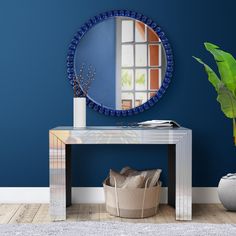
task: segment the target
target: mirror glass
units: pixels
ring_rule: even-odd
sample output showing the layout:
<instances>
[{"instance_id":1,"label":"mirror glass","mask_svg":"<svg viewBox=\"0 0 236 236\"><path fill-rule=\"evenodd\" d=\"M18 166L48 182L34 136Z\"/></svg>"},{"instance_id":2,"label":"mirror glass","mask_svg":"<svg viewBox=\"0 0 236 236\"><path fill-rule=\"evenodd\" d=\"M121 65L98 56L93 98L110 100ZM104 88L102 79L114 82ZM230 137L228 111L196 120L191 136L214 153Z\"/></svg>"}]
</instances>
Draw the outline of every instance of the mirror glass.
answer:
<instances>
[{"instance_id":1,"label":"mirror glass","mask_svg":"<svg viewBox=\"0 0 236 236\"><path fill-rule=\"evenodd\" d=\"M110 18L94 26L86 33L77 46L75 54L74 66L76 76L81 72L81 67L84 67L83 74L86 78L87 68L91 67L96 70L95 78L92 82L87 95L90 99L109 108L116 110L127 110L141 105L156 94L163 81L166 69L166 61L164 48L158 36L153 30L143 23L135 19L117 16L119 17Z\"/></svg>"}]
</instances>

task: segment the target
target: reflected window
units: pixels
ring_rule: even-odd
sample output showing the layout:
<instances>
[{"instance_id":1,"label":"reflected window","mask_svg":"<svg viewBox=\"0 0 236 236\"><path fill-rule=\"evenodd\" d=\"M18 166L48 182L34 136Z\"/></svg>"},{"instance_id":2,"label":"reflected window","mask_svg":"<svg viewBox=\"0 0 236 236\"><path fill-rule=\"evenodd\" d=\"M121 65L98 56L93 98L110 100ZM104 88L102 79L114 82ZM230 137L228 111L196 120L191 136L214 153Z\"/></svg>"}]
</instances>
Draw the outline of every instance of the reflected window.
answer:
<instances>
[{"instance_id":1,"label":"reflected window","mask_svg":"<svg viewBox=\"0 0 236 236\"><path fill-rule=\"evenodd\" d=\"M147 101L147 93L145 92L136 92L135 95L135 106L139 106Z\"/></svg>"},{"instance_id":2,"label":"reflected window","mask_svg":"<svg viewBox=\"0 0 236 236\"><path fill-rule=\"evenodd\" d=\"M158 36L152 29L148 28L148 41L151 42L160 42L160 40Z\"/></svg>"},{"instance_id":3,"label":"reflected window","mask_svg":"<svg viewBox=\"0 0 236 236\"><path fill-rule=\"evenodd\" d=\"M150 69L149 72L149 90L158 90L160 86L160 83L162 83L158 80L160 80L160 75L159 77L160 71L159 69Z\"/></svg>"},{"instance_id":4,"label":"reflected window","mask_svg":"<svg viewBox=\"0 0 236 236\"><path fill-rule=\"evenodd\" d=\"M146 28L145 24L141 23L143 22L135 21L135 41L138 42L146 42L147 36L146 32L147 28Z\"/></svg>"},{"instance_id":5,"label":"reflected window","mask_svg":"<svg viewBox=\"0 0 236 236\"><path fill-rule=\"evenodd\" d=\"M135 72L135 90L139 91L142 90L146 90L147 88L147 70L145 69L136 69Z\"/></svg>"},{"instance_id":6,"label":"reflected window","mask_svg":"<svg viewBox=\"0 0 236 236\"><path fill-rule=\"evenodd\" d=\"M147 45L145 44L136 44L135 47L135 66L138 67L146 67L147 65Z\"/></svg>"},{"instance_id":7,"label":"reflected window","mask_svg":"<svg viewBox=\"0 0 236 236\"><path fill-rule=\"evenodd\" d=\"M131 42L133 42L133 21L131 20L123 20L122 23L122 43Z\"/></svg>"},{"instance_id":8,"label":"reflected window","mask_svg":"<svg viewBox=\"0 0 236 236\"><path fill-rule=\"evenodd\" d=\"M134 80L133 76L134 78L133 74L133 70L129 69L122 69L121 78L121 87L122 91L128 90L132 90L133 88L133 81Z\"/></svg>"},{"instance_id":9,"label":"reflected window","mask_svg":"<svg viewBox=\"0 0 236 236\"><path fill-rule=\"evenodd\" d=\"M133 107L134 95L135 94L131 93L122 92L121 97L122 104L120 105L122 105L121 109L124 110L131 109Z\"/></svg>"},{"instance_id":10,"label":"reflected window","mask_svg":"<svg viewBox=\"0 0 236 236\"><path fill-rule=\"evenodd\" d=\"M134 56L133 45L122 45L122 67L132 67L134 64Z\"/></svg>"},{"instance_id":11,"label":"reflected window","mask_svg":"<svg viewBox=\"0 0 236 236\"><path fill-rule=\"evenodd\" d=\"M157 34L153 30L143 23L139 21L128 18L118 18L116 24L116 31L117 36L116 41L117 46L116 51L116 59L119 65L117 69L118 71L117 76L118 86L116 98L118 100L116 108L124 110L133 108L141 105L156 94L161 85L161 67L162 67L161 63L162 49L161 42Z\"/></svg>"},{"instance_id":12,"label":"reflected window","mask_svg":"<svg viewBox=\"0 0 236 236\"><path fill-rule=\"evenodd\" d=\"M157 45L150 44L149 47L149 51L148 55L149 59L149 65L150 67L154 67L161 66L160 63L160 57L158 56L156 56L160 54L159 51L159 47L161 46Z\"/></svg>"}]
</instances>

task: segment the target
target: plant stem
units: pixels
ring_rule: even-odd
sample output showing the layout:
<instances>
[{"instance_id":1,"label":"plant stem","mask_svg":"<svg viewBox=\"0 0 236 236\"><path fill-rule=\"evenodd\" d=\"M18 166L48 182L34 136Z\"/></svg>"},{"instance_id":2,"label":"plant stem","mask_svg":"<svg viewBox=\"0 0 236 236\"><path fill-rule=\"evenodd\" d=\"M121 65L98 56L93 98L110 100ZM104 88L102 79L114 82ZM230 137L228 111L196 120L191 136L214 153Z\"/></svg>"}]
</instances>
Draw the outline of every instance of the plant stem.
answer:
<instances>
[{"instance_id":1,"label":"plant stem","mask_svg":"<svg viewBox=\"0 0 236 236\"><path fill-rule=\"evenodd\" d=\"M236 125L235 118L233 118L233 132L234 144L236 147Z\"/></svg>"}]
</instances>

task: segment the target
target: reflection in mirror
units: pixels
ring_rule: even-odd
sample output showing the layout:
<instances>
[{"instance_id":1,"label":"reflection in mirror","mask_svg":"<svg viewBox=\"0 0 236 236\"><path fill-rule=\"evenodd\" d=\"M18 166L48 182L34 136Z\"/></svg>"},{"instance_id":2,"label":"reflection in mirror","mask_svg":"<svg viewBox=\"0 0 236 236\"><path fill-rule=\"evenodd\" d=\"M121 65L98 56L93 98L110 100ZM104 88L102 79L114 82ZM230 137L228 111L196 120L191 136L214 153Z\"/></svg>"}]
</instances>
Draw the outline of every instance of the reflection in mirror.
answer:
<instances>
[{"instance_id":1,"label":"reflection in mirror","mask_svg":"<svg viewBox=\"0 0 236 236\"><path fill-rule=\"evenodd\" d=\"M158 36L153 30L143 23L135 19L123 17L114 17L97 24L87 32L78 45L76 50L74 63L75 67L75 73L77 74L82 63L85 63L96 68L96 77L88 93L88 97L92 100L109 108L117 110L127 110L141 105L156 94L163 81L166 68L166 60L163 46Z\"/></svg>"}]
</instances>

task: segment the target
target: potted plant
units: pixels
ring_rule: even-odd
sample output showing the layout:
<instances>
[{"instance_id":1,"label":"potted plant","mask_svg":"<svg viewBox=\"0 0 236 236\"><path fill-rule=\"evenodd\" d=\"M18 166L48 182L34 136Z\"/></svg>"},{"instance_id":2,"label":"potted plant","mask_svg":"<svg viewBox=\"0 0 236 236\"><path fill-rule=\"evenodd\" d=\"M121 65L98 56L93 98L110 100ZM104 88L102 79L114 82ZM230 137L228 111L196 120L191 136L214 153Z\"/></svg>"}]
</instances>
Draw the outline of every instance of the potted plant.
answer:
<instances>
[{"instance_id":1,"label":"potted plant","mask_svg":"<svg viewBox=\"0 0 236 236\"><path fill-rule=\"evenodd\" d=\"M233 129L234 145L236 145L236 125L235 121L236 115L236 61L234 57L229 53L222 50L217 46L211 43L204 43L206 50L212 54L214 58L218 68L219 76L206 64L200 59L196 57L194 57L197 61L203 65L208 76L208 80L214 87L217 93L217 100L220 104L222 112L224 113L226 117L232 119ZM219 198L225 208L229 210L236 211L236 173L232 174L231 173L221 178L218 188L218 192Z\"/></svg>"}]
</instances>

